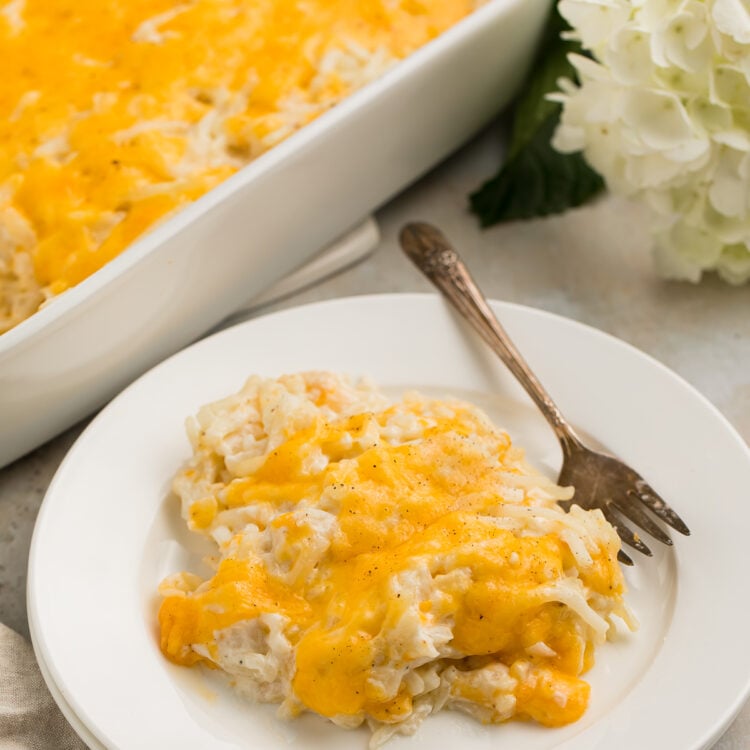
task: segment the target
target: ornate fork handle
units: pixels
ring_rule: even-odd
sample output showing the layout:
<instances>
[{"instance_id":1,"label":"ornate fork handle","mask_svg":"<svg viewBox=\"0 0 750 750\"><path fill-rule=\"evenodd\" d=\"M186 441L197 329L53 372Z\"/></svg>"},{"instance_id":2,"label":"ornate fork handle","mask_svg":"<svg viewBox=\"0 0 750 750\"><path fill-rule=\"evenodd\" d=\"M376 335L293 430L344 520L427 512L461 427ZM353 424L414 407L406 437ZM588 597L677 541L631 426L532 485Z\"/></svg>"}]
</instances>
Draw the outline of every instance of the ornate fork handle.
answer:
<instances>
[{"instance_id":1,"label":"ornate fork handle","mask_svg":"<svg viewBox=\"0 0 750 750\"><path fill-rule=\"evenodd\" d=\"M411 223L402 230L400 239L404 249L411 259L451 302L472 324L485 341L497 354L514 375L539 408L555 432L566 455L581 447L581 442L548 393L533 373L498 320L464 264L443 234L432 226L422 223Z\"/></svg>"}]
</instances>

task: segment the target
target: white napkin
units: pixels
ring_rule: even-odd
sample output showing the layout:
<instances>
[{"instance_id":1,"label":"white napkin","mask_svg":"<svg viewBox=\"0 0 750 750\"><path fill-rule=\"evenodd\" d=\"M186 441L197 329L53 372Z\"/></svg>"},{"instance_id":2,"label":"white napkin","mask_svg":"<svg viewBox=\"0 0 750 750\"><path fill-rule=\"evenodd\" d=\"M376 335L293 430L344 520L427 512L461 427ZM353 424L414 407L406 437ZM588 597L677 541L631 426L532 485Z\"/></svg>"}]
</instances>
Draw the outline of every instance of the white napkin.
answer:
<instances>
[{"instance_id":1,"label":"white napkin","mask_svg":"<svg viewBox=\"0 0 750 750\"><path fill-rule=\"evenodd\" d=\"M57 707L44 682L31 647L20 635L0 623L0 750L85 750L85 746L77 736Z\"/></svg>"},{"instance_id":2,"label":"white napkin","mask_svg":"<svg viewBox=\"0 0 750 750\"><path fill-rule=\"evenodd\" d=\"M261 309L317 284L364 259L377 247L380 237L378 225L375 219L370 216L330 244L302 266L291 272L262 293L249 300L235 313L220 323L214 330L219 330L248 319L253 316Z\"/></svg>"}]
</instances>

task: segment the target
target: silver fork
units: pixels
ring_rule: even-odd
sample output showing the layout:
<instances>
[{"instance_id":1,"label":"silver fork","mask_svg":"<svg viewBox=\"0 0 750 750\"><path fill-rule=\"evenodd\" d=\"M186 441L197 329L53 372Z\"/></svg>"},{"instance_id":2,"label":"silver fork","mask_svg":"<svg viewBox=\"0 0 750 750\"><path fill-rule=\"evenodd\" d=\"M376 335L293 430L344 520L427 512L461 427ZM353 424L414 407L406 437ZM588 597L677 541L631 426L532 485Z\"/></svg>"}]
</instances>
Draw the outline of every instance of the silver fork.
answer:
<instances>
[{"instance_id":1,"label":"silver fork","mask_svg":"<svg viewBox=\"0 0 750 750\"><path fill-rule=\"evenodd\" d=\"M651 550L623 520L623 516L664 544L673 545L670 536L654 519L651 513L682 534L690 535L689 529L677 514L636 471L615 457L591 449L585 446L531 370L495 316L485 298L455 250L440 231L426 223L412 223L404 227L400 236L401 245L408 256L468 321L511 371L539 408L558 437L563 453L563 464L557 483L575 488L574 502L586 509L599 508L625 543L648 556L652 555ZM621 562L632 566L633 560L622 550L619 555ZM574 500L561 504L567 508Z\"/></svg>"}]
</instances>

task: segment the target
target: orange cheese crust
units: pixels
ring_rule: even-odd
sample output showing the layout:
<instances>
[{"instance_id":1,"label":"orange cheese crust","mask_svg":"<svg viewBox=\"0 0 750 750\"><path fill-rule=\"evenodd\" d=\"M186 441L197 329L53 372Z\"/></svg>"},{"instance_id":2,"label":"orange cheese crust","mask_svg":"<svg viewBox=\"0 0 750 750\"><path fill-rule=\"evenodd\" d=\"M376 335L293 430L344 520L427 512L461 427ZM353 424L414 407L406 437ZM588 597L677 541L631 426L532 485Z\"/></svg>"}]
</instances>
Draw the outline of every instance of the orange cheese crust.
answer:
<instances>
[{"instance_id":1,"label":"orange cheese crust","mask_svg":"<svg viewBox=\"0 0 750 750\"><path fill-rule=\"evenodd\" d=\"M579 564L559 533L527 533L501 521L505 502L518 517L538 511L534 491L513 494L508 486L526 481L518 452L509 439L471 408L457 403L415 402L327 421L318 417L273 448L250 474L213 485L212 495L192 503L187 519L196 532L212 527L223 514L259 505L278 510L260 531L278 540L271 566L263 554L248 549L241 533L225 545L215 577L166 592L159 614L162 652L171 660L181 665L218 664L217 634L267 612L283 617L295 660L291 688L300 707L330 718L364 715L389 724L411 714L414 699L404 683L394 695L372 677L390 664L407 665L420 645L403 642L403 620L418 617L417 628L450 623L450 650L461 673L451 687L455 701L486 706L485 720L506 719L494 709L492 693L483 682L468 677L475 669L503 665L515 681L513 715L556 727L579 719L588 704L589 686L581 677L593 664L594 638L579 616L551 593ZM621 603L624 585L617 558L617 535L601 520L604 535L591 547L589 564L576 575L590 597ZM274 565L292 569L303 550L316 544L321 531L299 511L315 507L335 516L335 530L315 564L291 578L274 573ZM424 593L416 611L395 583L422 566L428 569L432 587ZM373 438L406 414L421 437L403 443ZM325 465L311 471L311 457L326 455ZM192 480L196 471L190 467L184 474Z\"/></svg>"},{"instance_id":2,"label":"orange cheese crust","mask_svg":"<svg viewBox=\"0 0 750 750\"><path fill-rule=\"evenodd\" d=\"M0 333L13 322L8 296L22 289L39 301L80 282L108 262L152 226L211 189L242 166L461 19L474 8L471 0L401 0L117 0L105 3L88 0L7 0L0 10L0 47L3 51L3 74L0 78ZM38 289L33 293L21 275L32 266Z\"/></svg>"}]
</instances>

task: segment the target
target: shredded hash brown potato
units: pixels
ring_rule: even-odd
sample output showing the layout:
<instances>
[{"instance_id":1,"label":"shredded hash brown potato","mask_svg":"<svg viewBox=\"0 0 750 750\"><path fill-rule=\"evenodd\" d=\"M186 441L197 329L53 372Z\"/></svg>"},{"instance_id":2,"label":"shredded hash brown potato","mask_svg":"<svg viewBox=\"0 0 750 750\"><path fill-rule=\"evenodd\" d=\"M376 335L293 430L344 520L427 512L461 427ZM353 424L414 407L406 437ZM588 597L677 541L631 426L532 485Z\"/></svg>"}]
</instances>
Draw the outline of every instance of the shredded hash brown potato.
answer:
<instances>
[{"instance_id":1,"label":"shredded hash brown potato","mask_svg":"<svg viewBox=\"0 0 750 750\"><path fill-rule=\"evenodd\" d=\"M392 404L368 382L356 384L331 373L314 372L271 379L251 377L239 393L202 408L187 424L194 455L176 476L173 485L189 528L216 543L215 573L208 581L183 571L162 582L159 614L161 649L167 658L180 665L204 664L225 671L239 691L256 700L277 703L284 718L310 710L345 728L367 723L372 730L371 747L378 747L395 733L411 734L426 716L445 707L465 711L483 722L502 722L515 716L555 727L578 720L588 706L589 686L580 676L593 665L594 647L604 642L619 620L632 628L635 624L623 601L624 584L617 558L620 539L599 511L585 511L574 504L567 514L556 503L573 495L531 468L509 438L472 405L454 400L428 400L413 392Z\"/></svg>"},{"instance_id":2,"label":"shredded hash brown potato","mask_svg":"<svg viewBox=\"0 0 750 750\"><path fill-rule=\"evenodd\" d=\"M0 47L3 51L3 74L0 78L0 334L34 313L44 301L81 281L120 253L139 236L217 184L470 13L481 0L173 0L0 0Z\"/></svg>"}]
</instances>

